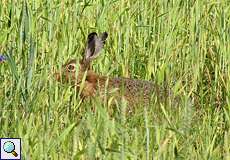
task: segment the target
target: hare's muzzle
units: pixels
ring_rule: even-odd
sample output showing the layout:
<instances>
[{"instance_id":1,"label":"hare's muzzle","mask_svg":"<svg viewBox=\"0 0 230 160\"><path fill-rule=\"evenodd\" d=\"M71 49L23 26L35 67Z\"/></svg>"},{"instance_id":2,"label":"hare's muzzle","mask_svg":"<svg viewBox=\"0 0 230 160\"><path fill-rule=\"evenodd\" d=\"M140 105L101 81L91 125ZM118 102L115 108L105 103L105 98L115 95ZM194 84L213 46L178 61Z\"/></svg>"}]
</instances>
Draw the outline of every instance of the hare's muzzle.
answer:
<instances>
[{"instance_id":1,"label":"hare's muzzle","mask_svg":"<svg viewBox=\"0 0 230 160\"><path fill-rule=\"evenodd\" d=\"M60 73L55 72L54 74L54 78L59 82L61 81L61 78Z\"/></svg>"},{"instance_id":2,"label":"hare's muzzle","mask_svg":"<svg viewBox=\"0 0 230 160\"><path fill-rule=\"evenodd\" d=\"M61 70L60 72L56 70L53 69L53 71L52 75L56 81L60 82L64 82L64 80Z\"/></svg>"},{"instance_id":3,"label":"hare's muzzle","mask_svg":"<svg viewBox=\"0 0 230 160\"><path fill-rule=\"evenodd\" d=\"M76 81L75 74L73 73L59 72L54 72L53 76L54 78L55 79L59 82L63 83L76 84L77 80Z\"/></svg>"},{"instance_id":4,"label":"hare's muzzle","mask_svg":"<svg viewBox=\"0 0 230 160\"><path fill-rule=\"evenodd\" d=\"M55 72L53 76L54 76L55 79L59 82L64 83L69 81L69 77L70 76L66 75L61 74L63 73Z\"/></svg>"}]
</instances>

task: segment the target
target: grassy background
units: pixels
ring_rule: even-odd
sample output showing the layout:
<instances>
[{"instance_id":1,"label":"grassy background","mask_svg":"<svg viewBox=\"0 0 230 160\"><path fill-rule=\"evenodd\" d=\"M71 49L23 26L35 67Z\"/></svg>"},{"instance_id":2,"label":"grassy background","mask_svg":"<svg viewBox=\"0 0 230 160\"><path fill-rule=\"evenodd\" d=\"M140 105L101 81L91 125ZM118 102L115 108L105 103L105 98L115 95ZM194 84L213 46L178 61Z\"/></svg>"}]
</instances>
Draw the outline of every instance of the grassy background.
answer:
<instances>
[{"instance_id":1,"label":"grassy background","mask_svg":"<svg viewBox=\"0 0 230 160\"><path fill-rule=\"evenodd\" d=\"M148 1L144 0L131 1L125 0L103 0L53 1L49 0L43 1L26 1L2 0L0 4L0 53L8 56L8 61L0 65L0 137L22 137L23 159L148 159L230 159L230 104L229 100L230 92L229 70L230 54L230 6L228 2L223 0L200 1L196 0L177 0L173 1L163 0ZM112 117L108 113L111 108L98 99L93 102L87 101L81 105L78 98L73 98L77 93L67 85L63 85L55 81L52 76L52 68L59 68L68 58L80 58L84 49L87 35L93 31L101 32L107 31L110 36L100 57L94 63L93 68L98 73L111 76L121 76L155 81L160 85L168 83L176 93L185 99L190 96L197 101L191 108L185 102L176 107L153 105L147 108L140 106L134 114L130 116L124 115L125 103L115 107L116 111ZM96 109L95 114L90 110L93 105Z\"/></svg>"}]
</instances>

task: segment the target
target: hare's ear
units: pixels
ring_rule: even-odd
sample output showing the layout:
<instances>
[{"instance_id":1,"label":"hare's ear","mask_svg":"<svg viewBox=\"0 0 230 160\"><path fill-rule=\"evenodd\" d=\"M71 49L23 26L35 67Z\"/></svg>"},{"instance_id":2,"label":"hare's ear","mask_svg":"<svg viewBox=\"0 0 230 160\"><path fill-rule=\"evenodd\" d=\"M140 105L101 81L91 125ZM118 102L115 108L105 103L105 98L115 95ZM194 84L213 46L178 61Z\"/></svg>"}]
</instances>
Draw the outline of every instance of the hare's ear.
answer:
<instances>
[{"instance_id":1,"label":"hare's ear","mask_svg":"<svg viewBox=\"0 0 230 160\"><path fill-rule=\"evenodd\" d=\"M85 61L91 61L91 60L96 58L99 54L104 45L106 40L108 36L108 33L107 32L103 32L100 36L96 35L98 34L94 32L88 35L87 44L85 51Z\"/></svg>"}]
</instances>

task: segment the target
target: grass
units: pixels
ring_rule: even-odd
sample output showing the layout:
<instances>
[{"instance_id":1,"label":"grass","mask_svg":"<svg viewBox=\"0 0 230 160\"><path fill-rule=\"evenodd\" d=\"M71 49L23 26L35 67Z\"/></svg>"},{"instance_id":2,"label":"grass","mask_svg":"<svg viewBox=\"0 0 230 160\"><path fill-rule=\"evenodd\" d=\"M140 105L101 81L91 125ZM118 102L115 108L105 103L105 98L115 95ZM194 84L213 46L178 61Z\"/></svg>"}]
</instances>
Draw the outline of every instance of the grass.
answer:
<instances>
[{"instance_id":1,"label":"grass","mask_svg":"<svg viewBox=\"0 0 230 160\"><path fill-rule=\"evenodd\" d=\"M230 21L230 3L223 0L200 1L190 0L177 0L173 1L161 0L151 1L105 0L53 1L49 0L43 1L13 1L2 0L0 4L0 53L6 55L8 60L0 64L0 137L21 137L23 159L159 159L230 159L230 153L230 86L229 71L230 47L229 29ZM155 81L160 85L166 83L171 86L174 92L185 99L190 97L196 101L192 107L185 101L178 106L152 105L148 107L139 105L134 115L128 116L124 114L125 103L112 108L115 112L112 117L108 113L111 108L96 98L93 102L87 101L80 105L79 98L74 98L77 93L67 85L59 84L52 76L52 68L58 69L68 58L81 58L87 35L93 31L101 32L107 31L110 36L100 57L92 64L96 73L112 76L121 76ZM96 108L95 112L90 111L92 106Z\"/></svg>"}]
</instances>

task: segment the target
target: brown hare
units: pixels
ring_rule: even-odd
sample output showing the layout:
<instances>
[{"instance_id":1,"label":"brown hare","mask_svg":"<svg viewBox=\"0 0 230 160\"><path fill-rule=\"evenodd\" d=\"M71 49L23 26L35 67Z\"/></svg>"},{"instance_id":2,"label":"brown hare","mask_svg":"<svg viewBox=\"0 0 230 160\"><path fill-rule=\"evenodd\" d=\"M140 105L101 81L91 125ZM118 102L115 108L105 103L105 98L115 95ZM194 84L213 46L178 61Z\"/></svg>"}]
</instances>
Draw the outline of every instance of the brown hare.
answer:
<instances>
[{"instance_id":1,"label":"brown hare","mask_svg":"<svg viewBox=\"0 0 230 160\"><path fill-rule=\"evenodd\" d=\"M87 43L86 45L85 54L82 60L78 61L74 59L69 61L62 66L61 72L55 74L56 79L61 82L66 83L64 82L69 82L79 90L81 85L83 86L80 94L82 98L92 97L98 94L104 96L106 90L108 96L113 96L118 102L123 97L127 101L129 106L137 105L141 103L149 103L151 99L157 97L157 99L164 103L168 96L169 98L169 91L163 87L157 85L150 81L132 79L128 78L120 78L122 77L113 78L99 75L92 71L90 65L91 61L95 59L99 55L100 51L103 47L108 36L109 35L105 32L99 36L94 32L88 35ZM77 74L76 72L77 64L79 69ZM81 81L85 78L84 82Z\"/></svg>"}]
</instances>

